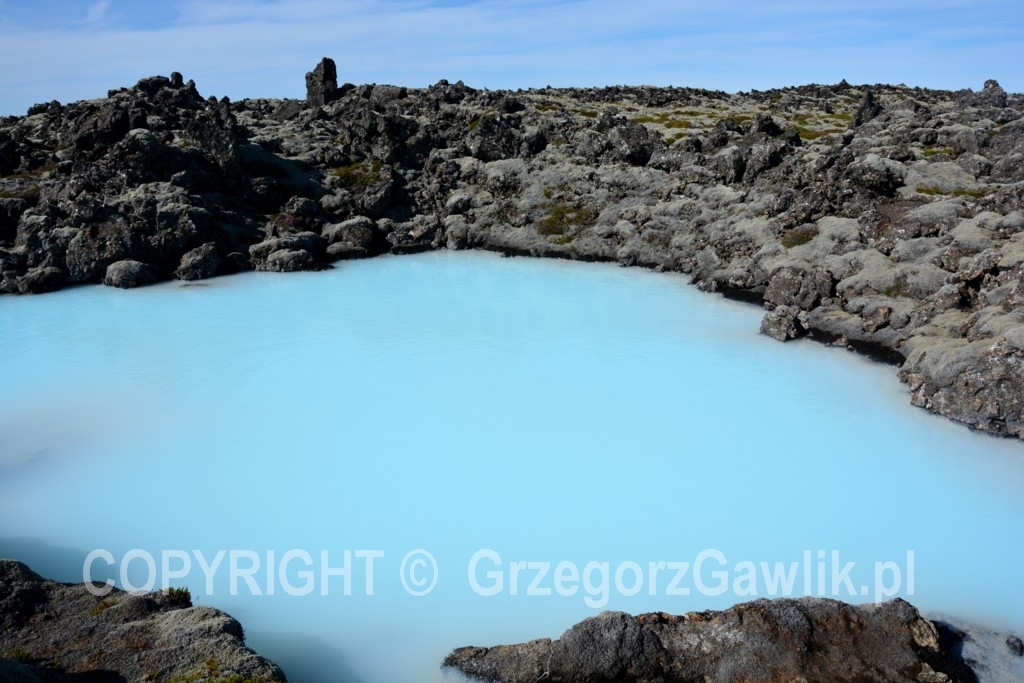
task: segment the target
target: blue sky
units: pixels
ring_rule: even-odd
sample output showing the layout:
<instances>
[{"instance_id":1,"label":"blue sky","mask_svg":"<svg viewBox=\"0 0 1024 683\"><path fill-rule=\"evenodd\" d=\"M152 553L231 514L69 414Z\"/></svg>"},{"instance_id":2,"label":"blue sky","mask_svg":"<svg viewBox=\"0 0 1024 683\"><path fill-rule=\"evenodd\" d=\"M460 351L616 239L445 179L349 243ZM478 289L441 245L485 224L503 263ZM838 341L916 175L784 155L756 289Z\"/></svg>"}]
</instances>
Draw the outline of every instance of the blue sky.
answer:
<instances>
[{"instance_id":1,"label":"blue sky","mask_svg":"<svg viewBox=\"0 0 1024 683\"><path fill-rule=\"evenodd\" d=\"M488 88L629 84L676 85L736 91L813 83L898 83L948 89L980 88L986 78L995 78L1010 92L1024 91L1024 4L1019 0L764 0L757 2L734 0L257 0L0 0L0 114L21 114L32 103L56 99L66 101L103 96L108 89L132 84L141 77L178 71L195 80L202 95L304 97L304 74L324 55L336 59L340 81L426 86L442 78Z\"/></svg>"}]
</instances>

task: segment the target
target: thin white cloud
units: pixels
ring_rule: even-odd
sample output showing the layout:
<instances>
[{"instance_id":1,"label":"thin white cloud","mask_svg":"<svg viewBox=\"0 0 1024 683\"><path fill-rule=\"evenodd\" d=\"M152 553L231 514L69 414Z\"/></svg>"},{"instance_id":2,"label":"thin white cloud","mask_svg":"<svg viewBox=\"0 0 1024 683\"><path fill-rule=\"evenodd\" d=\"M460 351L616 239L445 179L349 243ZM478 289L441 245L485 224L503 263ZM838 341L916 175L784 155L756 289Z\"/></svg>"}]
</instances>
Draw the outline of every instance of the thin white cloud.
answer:
<instances>
[{"instance_id":1,"label":"thin white cloud","mask_svg":"<svg viewBox=\"0 0 1024 683\"><path fill-rule=\"evenodd\" d=\"M113 0L99 0L90 6L87 11L87 22L94 23L99 21L104 18Z\"/></svg>"}]
</instances>

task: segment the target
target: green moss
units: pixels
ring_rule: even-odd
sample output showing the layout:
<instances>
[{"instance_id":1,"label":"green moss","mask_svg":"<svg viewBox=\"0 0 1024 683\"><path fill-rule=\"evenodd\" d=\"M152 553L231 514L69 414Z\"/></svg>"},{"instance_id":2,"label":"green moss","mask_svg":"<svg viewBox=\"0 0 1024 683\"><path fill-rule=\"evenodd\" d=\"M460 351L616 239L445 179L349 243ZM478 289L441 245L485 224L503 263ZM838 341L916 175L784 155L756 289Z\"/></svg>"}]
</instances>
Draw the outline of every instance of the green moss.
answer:
<instances>
[{"instance_id":1,"label":"green moss","mask_svg":"<svg viewBox=\"0 0 1024 683\"><path fill-rule=\"evenodd\" d=\"M691 124L689 120L685 119L672 118L668 113L663 112L658 114L634 117L631 121L642 124L657 124L669 129L690 128Z\"/></svg>"},{"instance_id":2,"label":"green moss","mask_svg":"<svg viewBox=\"0 0 1024 683\"><path fill-rule=\"evenodd\" d=\"M25 188L16 190L0 191L0 199L23 199L31 201L37 200L41 189L36 185L32 185Z\"/></svg>"},{"instance_id":3,"label":"green moss","mask_svg":"<svg viewBox=\"0 0 1024 683\"><path fill-rule=\"evenodd\" d=\"M813 141L832 134L845 132L843 130L834 128L818 129L809 129L801 126L797 126L796 129L802 140L809 141Z\"/></svg>"},{"instance_id":4,"label":"green moss","mask_svg":"<svg viewBox=\"0 0 1024 683\"><path fill-rule=\"evenodd\" d=\"M597 219L598 213L595 209L583 207L576 207L563 201L556 201L549 208L549 213L537 226L538 233L544 235L564 235L569 228L576 226L592 224Z\"/></svg>"},{"instance_id":5,"label":"green moss","mask_svg":"<svg viewBox=\"0 0 1024 683\"><path fill-rule=\"evenodd\" d=\"M894 283L883 290L883 294L888 297L902 297L907 298L912 296L912 295L908 286L906 275L902 273L895 278Z\"/></svg>"},{"instance_id":6,"label":"green moss","mask_svg":"<svg viewBox=\"0 0 1024 683\"><path fill-rule=\"evenodd\" d=\"M782 236L780 242L787 249L808 243L819 233L818 228L814 225L801 225L787 230Z\"/></svg>"},{"instance_id":7,"label":"green moss","mask_svg":"<svg viewBox=\"0 0 1024 683\"><path fill-rule=\"evenodd\" d=\"M12 173L0 176L0 178L7 180L41 180L45 175L53 173L56 169L57 165L55 161L48 161L48 162L34 169Z\"/></svg>"},{"instance_id":8,"label":"green moss","mask_svg":"<svg viewBox=\"0 0 1024 683\"><path fill-rule=\"evenodd\" d=\"M986 190L983 188L974 189L974 190L963 188L956 188L951 193L952 196L957 197L963 197L980 198L986 196Z\"/></svg>"},{"instance_id":9,"label":"green moss","mask_svg":"<svg viewBox=\"0 0 1024 683\"><path fill-rule=\"evenodd\" d=\"M931 196L940 195L947 195L955 197L961 197L980 198L985 196L986 192L984 188L973 189L961 188L956 188L950 191L943 190L942 188L935 186L919 186L914 189L918 193Z\"/></svg>"},{"instance_id":10,"label":"green moss","mask_svg":"<svg viewBox=\"0 0 1024 683\"><path fill-rule=\"evenodd\" d=\"M845 111L841 111L830 114L826 114L825 118L831 119L835 121L843 122L847 123L852 122L854 118L854 114L851 112Z\"/></svg>"},{"instance_id":11,"label":"green moss","mask_svg":"<svg viewBox=\"0 0 1024 683\"><path fill-rule=\"evenodd\" d=\"M50 164L35 170L14 173L4 176L0 176L4 179L11 180L35 180L40 179L44 172L48 172L54 169L56 165Z\"/></svg>"},{"instance_id":12,"label":"green moss","mask_svg":"<svg viewBox=\"0 0 1024 683\"><path fill-rule=\"evenodd\" d=\"M535 103L535 107L538 111L543 113L558 110L562 108L560 104L554 103Z\"/></svg>"},{"instance_id":13,"label":"green moss","mask_svg":"<svg viewBox=\"0 0 1024 683\"><path fill-rule=\"evenodd\" d=\"M725 119L734 123L741 126L746 124L752 121L753 119L751 116L743 114L736 114L725 117Z\"/></svg>"},{"instance_id":14,"label":"green moss","mask_svg":"<svg viewBox=\"0 0 1024 683\"><path fill-rule=\"evenodd\" d=\"M579 109L575 109L574 112L578 115L585 118L595 118L598 116L598 112L594 110Z\"/></svg>"},{"instance_id":15,"label":"green moss","mask_svg":"<svg viewBox=\"0 0 1024 683\"><path fill-rule=\"evenodd\" d=\"M942 148L928 147L923 148L923 155L926 157L930 157L940 155L944 155L953 156L955 153L955 149L948 147Z\"/></svg>"},{"instance_id":16,"label":"green moss","mask_svg":"<svg viewBox=\"0 0 1024 683\"><path fill-rule=\"evenodd\" d=\"M90 610L90 614L97 617L107 609L117 604L117 599L113 598L105 598Z\"/></svg>"},{"instance_id":17,"label":"green moss","mask_svg":"<svg viewBox=\"0 0 1024 683\"><path fill-rule=\"evenodd\" d=\"M344 184L352 188L365 188L376 184L380 179L380 172L383 165L377 160L368 160L337 168L329 174L338 179Z\"/></svg>"},{"instance_id":18,"label":"green moss","mask_svg":"<svg viewBox=\"0 0 1024 683\"><path fill-rule=\"evenodd\" d=\"M553 243L561 245L567 245L571 243L574 239L574 237L567 235L557 235L552 240Z\"/></svg>"},{"instance_id":19,"label":"green moss","mask_svg":"<svg viewBox=\"0 0 1024 683\"><path fill-rule=\"evenodd\" d=\"M470 122L468 128L471 131L475 130L479 127L481 120L481 116L475 116Z\"/></svg>"}]
</instances>

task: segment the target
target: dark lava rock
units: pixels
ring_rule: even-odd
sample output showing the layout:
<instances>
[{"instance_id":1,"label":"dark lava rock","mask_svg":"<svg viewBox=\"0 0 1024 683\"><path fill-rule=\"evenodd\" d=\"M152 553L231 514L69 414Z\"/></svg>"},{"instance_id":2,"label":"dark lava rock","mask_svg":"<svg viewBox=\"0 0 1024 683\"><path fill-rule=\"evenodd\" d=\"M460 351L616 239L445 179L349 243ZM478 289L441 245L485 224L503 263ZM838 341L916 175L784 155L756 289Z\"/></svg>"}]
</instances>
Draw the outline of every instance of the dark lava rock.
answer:
<instances>
[{"instance_id":1,"label":"dark lava rock","mask_svg":"<svg viewBox=\"0 0 1024 683\"><path fill-rule=\"evenodd\" d=\"M1007 94L995 79L989 79L984 83L982 91L978 93L973 93L966 98L971 105L981 107L1005 108L1008 103Z\"/></svg>"},{"instance_id":2,"label":"dark lava rock","mask_svg":"<svg viewBox=\"0 0 1024 683\"><path fill-rule=\"evenodd\" d=\"M376 239L377 225L375 221L363 216L358 216L341 223L325 226L323 236L328 242L327 253L331 258L341 259L358 258L372 255L372 250Z\"/></svg>"},{"instance_id":3,"label":"dark lava rock","mask_svg":"<svg viewBox=\"0 0 1024 683\"><path fill-rule=\"evenodd\" d=\"M32 268L23 276L17 278L17 293L29 293L36 294L57 291L63 287L65 280L65 274L58 268L51 266Z\"/></svg>"},{"instance_id":4,"label":"dark lava rock","mask_svg":"<svg viewBox=\"0 0 1024 683\"><path fill-rule=\"evenodd\" d=\"M507 683L536 683L539 679L569 683L679 683L697 681L772 683L779 681L827 681L831 683L877 683L974 682L977 677L951 652L956 643L945 644L935 624L921 616L913 606L899 599L882 604L853 606L824 598L757 600L717 612L712 611L675 616L657 612L633 617L623 613L606 612L571 627L559 640L542 639L510 646L460 648L452 652L442 663L474 679Z\"/></svg>"},{"instance_id":5,"label":"dark lava rock","mask_svg":"<svg viewBox=\"0 0 1024 683\"><path fill-rule=\"evenodd\" d=\"M1024 642L1018 636L1008 636L1006 640L1006 644L1011 653L1019 657L1024 656Z\"/></svg>"},{"instance_id":6,"label":"dark lava rock","mask_svg":"<svg viewBox=\"0 0 1024 683\"><path fill-rule=\"evenodd\" d=\"M854 125L859 126L877 117L882 111L882 107L876 100L874 94L871 90L867 90L864 95L857 111L854 116Z\"/></svg>"},{"instance_id":7,"label":"dark lava rock","mask_svg":"<svg viewBox=\"0 0 1024 683\"><path fill-rule=\"evenodd\" d=\"M70 284L110 281L128 285L146 282L146 269L118 262L146 264L153 279L192 279L247 270L317 270L336 260L444 248L477 248L512 254L614 262L688 274L701 289L767 305L763 331L779 340L809 335L897 362L915 404L993 434L1024 439L1024 249L1024 98L988 81L978 94L881 85L808 86L732 94L687 88L615 87L487 91L442 81L430 88L338 84L335 62L325 58L306 77L308 101L206 99L180 74L147 78L96 101L38 105L28 117L0 117L0 293L46 292Z\"/></svg>"},{"instance_id":8,"label":"dark lava rock","mask_svg":"<svg viewBox=\"0 0 1024 683\"><path fill-rule=\"evenodd\" d=\"M156 279L148 265L134 260L122 260L111 264L107 267L104 281L105 285L123 288L132 288L153 283Z\"/></svg>"},{"instance_id":9,"label":"dark lava rock","mask_svg":"<svg viewBox=\"0 0 1024 683\"><path fill-rule=\"evenodd\" d=\"M320 255L325 252L326 246L323 237L311 232L304 232L270 239L250 247L249 252L255 270L262 271L291 272L301 270L314 270L324 267L315 261L314 255Z\"/></svg>"},{"instance_id":10,"label":"dark lava rock","mask_svg":"<svg viewBox=\"0 0 1024 683\"><path fill-rule=\"evenodd\" d=\"M335 100L338 93L338 85L335 61L325 56L312 72L306 73L307 102L314 106L322 106Z\"/></svg>"},{"instance_id":11,"label":"dark lava rock","mask_svg":"<svg viewBox=\"0 0 1024 683\"><path fill-rule=\"evenodd\" d=\"M202 245L186 253L182 256L180 264L175 273L177 278L183 280L195 280L213 277L217 273L221 260L214 243L210 242Z\"/></svg>"},{"instance_id":12,"label":"dark lava rock","mask_svg":"<svg viewBox=\"0 0 1024 683\"><path fill-rule=\"evenodd\" d=\"M786 341L800 337L803 329L798 320L799 309L786 305L779 305L771 311L767 312L760 323L760 333L780 341Z\"/></svg>"},{"instance_id":13,"label":"dark lava rock","mask_svg":"<svg viewBox=\"0 0 1024 683\"><path fill-rule=\"evenodd\" d=\"M63 683L149 681L157 671L161 680L237 679L263 683L286 680L279 667L245 647L241 624L213 607L193 607L187 595L162 593L129 594L115 588L103 598L89 594L84 584L62 584L45 580L15 560L0 560L0 651L7 659L0 658L0 679L6 683L37 681ZM216 675L211 675L211 663L215 663ZM59 671L51 667L59 661Z\"/></svg>"}]
</instances>

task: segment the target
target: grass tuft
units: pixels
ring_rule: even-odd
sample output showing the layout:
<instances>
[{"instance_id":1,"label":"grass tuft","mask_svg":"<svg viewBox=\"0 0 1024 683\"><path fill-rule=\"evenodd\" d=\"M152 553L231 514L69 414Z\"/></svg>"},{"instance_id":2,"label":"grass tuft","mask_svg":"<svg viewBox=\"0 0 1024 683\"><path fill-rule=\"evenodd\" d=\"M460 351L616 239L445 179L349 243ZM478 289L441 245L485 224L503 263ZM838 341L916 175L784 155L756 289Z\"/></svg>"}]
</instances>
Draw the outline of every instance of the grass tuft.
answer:
<instances>
[{"instance_id":1,"label":"grass tuft","mask_svg":"<svg viewBox=\"0 0 1024 683\"><path fill-rule=\"evenodd\" d=\"M346 185L352 188L364 188L369 187L379 182L382 165L379 161L374 159L343 166L331 171L330 175L338 179Z\"/></svg>"},{"instance_id":2,"label":"grass tuft","mask_svg":"<svg viewBox=\"0 0 1024 683\"><path fill-rule=\"evenodd\" d=\"M783 246L788 249L810 242L819 232L817 226L808 224L797 226L786 231L782 236L780 241Z\"/></svg>"},{"instance_id":3,"label":"grass tuft","mask_svg":"<svg viewBox=\"0 0 1024 683\"><path fill-rule=\"evenodd\" d=\"M190 607L192 606L192 602L190 590L188 587L169 587L165 591L172 605L184 608Z\"/></svg>"}]
</instances>

